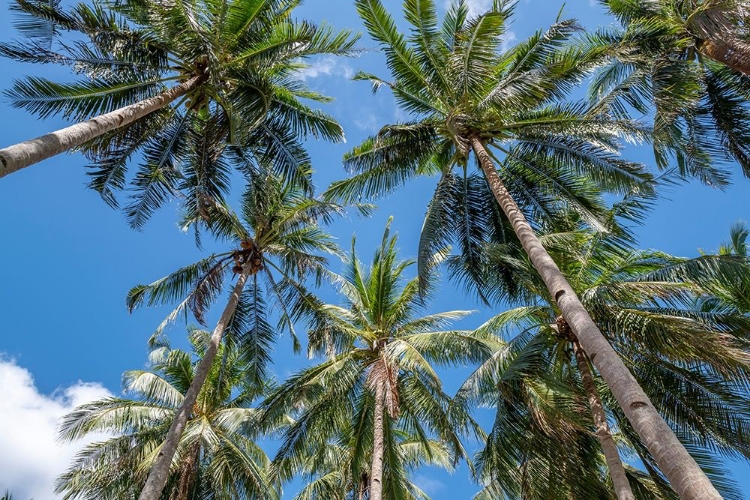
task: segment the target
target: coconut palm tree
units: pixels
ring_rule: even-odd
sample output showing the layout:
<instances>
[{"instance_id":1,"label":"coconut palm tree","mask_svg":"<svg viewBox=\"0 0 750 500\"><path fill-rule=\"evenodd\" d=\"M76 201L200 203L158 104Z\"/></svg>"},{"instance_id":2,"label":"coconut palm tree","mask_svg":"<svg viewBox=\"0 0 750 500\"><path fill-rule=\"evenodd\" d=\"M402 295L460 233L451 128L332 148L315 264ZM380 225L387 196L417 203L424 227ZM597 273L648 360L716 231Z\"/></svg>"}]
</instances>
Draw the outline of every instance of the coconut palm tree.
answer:
<instances>
[{"instance_id":1,"label":"coconut palm tree","mask_svg":"<svg viewBox=\"0 0 750 500\"><path fill-rule=\"evenodd\" d=\"M305 100L324 102L329 99L307 88L297 75L306 58L320 54L351 55L356 38L349 31L335 32L330 26L292 20L291 15L300 0L215 1L183 2L128 0L75 5L66 10L57 2L17 0L13 7L21 17L16 25L27 40L0 45L1 54L25 62L66 65L83 78L65 85L34 76L20 81L5 93L15 105L43 118L58 114L80 123L53 133L0 150L0 177L72 148L84 151L92 159L91 184L111 205L116 203L114 192L126 186L126 165L139 152L143 157L133 183L141 199L149 196L144 187L167 193L178 191L181 177L180 162L195 149L193 133L209 136L213 147L229 143L241 146L246 158L260 157L290 177L306 177L309 160L298 141L308 135L336 141L343 140L343 131L333 118L306 105ZM218 169L214 185L228 182L226 169ZM212 122L210 133L202 129L205 121Z\"/></svg>"},{"instance_id":2,"label":"coconut palm tree","mask_svg":"<svg viewBox=\"0 0 750 500\"><path fill-rule=\"evenodd\" d=\"M161 442L167 433L174 413L184 399L194 377L200 360L208 347L210 332L192 328L189 333L193 353L171 348L163 336L152 342L149 369L126 372L123 377L125 397L109 397L80 406L63 418L60 430L60 437L66 441L76 440L98 433L107 433L107 438L88 445L76 456L71 466L57 481L56 490L66 499L112 499L135 498L143 484ZM266 383L258 381L258 364L235 345L220 348L222 359L211 366L207 380L194 405L169 473L168 484L163 498L177 499L222 498L279 498L278 488L268 479L270 460L256 442L252 423L257 417L257 410L250 406L269 389Z\"/></svg>"},{"instance_id":3,"label":"coconut palm tree","mask_svg":"<svg viewBox=\"0 0 750 500\"><path fill-rule=\"evenodd\" d=\"M602 4L620 21L622 28L609 28L591 36L593 41L611 44L614 49L612 60L600 69L589 90L592 97L616 116L624 116L635 111L654 117L655 151L657 164L662 168L669 166L670 160L675 158L681 173L696 176L709 185L723 186L728 183L728 173L721 165L737 161L745 176L750 176L750 109L747 103L750 92L747 76L750 72L750 44L748 40L747 22L750 12L746 2L731 0L693 0L683 1L661 0L644 2L627 0L601 0Z\"/></svg>"},{"instance_id":4,"label":"coconut palm tree","mask_svg":"<svg viewBox=\"0 0 750 500\"><path fill-rule=\"evenodd\" d=\"M381 244L377 249L371 267L366 269L358 259L353 245L341 275L331 275L345 299L344 307L315 301L311 297L300 301L310 319L309 337L311 354L327 354L328 359L291 377L263 402L264 418L271 422L289 413L296 421L286 430L282 445L274 461L279 477L285 481L294 473L308 471L310 458L322 453L333 443L346 449L347 468L340 471L359 496L360 486L366 490L366 499L375 500L386 498L420 498L407 479L408 453L431 450L435 446L432 439L438 439L453 464L466 454L458 434L479 430L460 412L448 414L450 398L444 393L440 379L433 365L444 366L480 359L494 348L467 332L440 330L449 322L465 316L468 311L453 311L422 316L417 315L423 305L417 277L406 282L403 274L413 262L397 260L396 236L391 237L387 226Z\"/></svg>"},{"instance_id":5,"label":"coconut palm tree","mask_svg":"<svg viewBox=\"0 0 750 500\"><path fill-rule=\"evenodd\" d=\"M224 206L210 208L207 229L220 240L231 243L234 248L226 252L212 255L150 284L136 286L128 293L127 304L131 311L144 304L151 305L181 302L157 329L157 334L181 313L190 310L197 321L204 325L206 311L218 298L221 293L225 276L230 273L237 277L226 305L216 325L204 355L153 466L151 474L140 496L141 500L158 498L168 477L169 466L175 453L193 407L216 356L224 335L228 332L228 341L241 343L245 348L255 352L256 359L267 361L268 353L262 341L273 333L265 317L265 294L275 301L280 312L280 326L285 327L294 335L293 322L295 312L288 308L283 289L300 290L306 276L322 273L325 260L319 253L337 253L337 247L319 225L319 221L328 221L342 210L340 206L311 199L299 188L284 183L279 179L269 175L255 177L243 197L240 217ZM195 224L194 215L189 214L184 221L185 225ZM267 285L264 294L261 284Z\"/></svg>"},{"instance_id":6,"label":"coconut palm tree","mask_svg":"<svg viewBox=\"0 0 750 500\"><path fill-rule=\"evenodd\" d=\"M628 250L608 235L576 232L545 236L548 247L613 347L625 359L641 386L647 389L655 404L727 498L741 498L735 487L714 464L713 451L730 458L750 458L747 442L747 390L750 372L747 352L749 325L747 317L725 308L706 308L707 303L719 299L710 292L729 276L750 276L748 263L720 256L680 259L655 251L643 252ZM508 495L521 489L524 498L552 498L549 488L559 492L573 491L579 497L592 498L602 483L595 474L579 472L600 470L594 457L583 454L592 444L571 443L572 438L586 442L581 433L598 437L618 500L633 499L653 490L650 498L671 498L671 493L656 462L630 426L607 388L590 369L590 361L542 282L527 261L509 256L507 247L495 254L500 265L506 266L538 296L538 303L504 312L481 327L505 337L509 342L482 365L459 390L456 401L495 405L498 415L478 464L486 481ZM608 422L614 420L621 431L618 441L645 465L647 475L623 464Z\"/></svg>"},{"instance_id":7,"label":"coconut palm tree","mask_svg":"<svg viewBox=\"0 0 750 500\"><path fill-rule=\"evenodd\" d=\"M645 130L635 123L603 114L594 109L561 101L576 82L602 60L602 51L563 46L577 26L571 21L559 21L545 33L538 33L505 53L500 50L509 10L504 2L495 2L490 12L468 19L465 1L453 2L440 27L434 2L427 0L405 1L406 17L413 27L410 38L399 33L392 18L379 0L359 0L355 3L371 36L381 44L394 81L363 74L358 77L389 88L400 105L414 118L412 122L384 127L377 136L367 140L344 159L356 176L330 186L328 196L349 200L381 194L420 174L442 173L424 224L420 253L423 271L429 267L429 249L443 247L450 235L472 234L465 229L469 210L452 202L452 193L472 190L475 184L485 184L509 222L572 330L636 429L676 489L685 498L720 498L718 492L682 445L594 323L560 270L540 243L523 210L529 206L553 219L566 205L582 212L594 223L597 219L579 200L585 186L618 193L650 190L650 178L639 166L617 157L619 139L643 137ZM474 222L473 226L491 226L491 213L473 209L472 215L485 218L484 223ZM468 161L473 154L481 174L473 180L468 173ZM583 173L589 182L580 181Z\"/></svg>"},{"instance_id":8,"label":"coconut palm tree","mask_svg":"<svg viewBox=\"0 0 750 500\"><path fill-rule=\"evenodd\" d=\"M364 500L369 490L370 469L367 465L372 462L368 455L371 451L356 449L359 439L356 435L356 430L350 426L320 450L305 457L300 467L305 487L294 496L294 500ZM454 469L455 463L448 447L439 441L411 436L404 429L392 428L395 440L393 447L395 451L389 458L397 464L384 470L384 492L408 492L406 498L428 499L429 497L410 478L411 473L421 467L429 465L449 470Z\"/></svg>"}]
</instances>

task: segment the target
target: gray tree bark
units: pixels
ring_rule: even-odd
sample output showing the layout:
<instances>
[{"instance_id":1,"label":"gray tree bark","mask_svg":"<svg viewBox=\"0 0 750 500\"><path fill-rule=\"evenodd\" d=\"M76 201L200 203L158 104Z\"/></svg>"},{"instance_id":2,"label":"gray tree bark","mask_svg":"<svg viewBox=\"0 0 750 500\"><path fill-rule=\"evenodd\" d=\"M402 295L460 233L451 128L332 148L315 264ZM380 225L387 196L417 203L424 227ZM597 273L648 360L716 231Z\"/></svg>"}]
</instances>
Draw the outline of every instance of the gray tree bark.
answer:
<instances>
[{"instance_id":1,"label":"gray tree bark","mask_svg":"<svg viewBox=\"0 0 750 500\"><path fill-rule=\"evenodd\" d=\"M196 76L187 81L158 95L76 124L39 137L10 146L0 150L0 178L51 157L78 147L91 140L106 133L127 125L153 112L165 107L176 99L186 94L198 86L202 81L204 77Z\"/></svg>"},{"instance_id":2,"label":"gray tree bark","mask_svg":"<svg viewBox=\"0 0 750 500\"><path fill-rule=\"evenodd\" d=\"M211 367L214 361L226 327L236 308L248 277L247 266L238 278L228 302L213 332L207 349L197 368L193 379L183 402L176 413L166 438L152 467L145 485L138 500L159 500L168 478L171 463L176 451L183 432L197 399L198 395L206 380Z\"/></svg>"},{"instance_id":3,"label":"gray tree bark","mask_svg":"<svg viewBox=\"0 0 750 500\"><path fill-rule=\"evenodd\" d=\"M586 392L596 429L596 434L600 442L618 500L635 500L634 496L616 445L610 431L603 406L594 382L592 374L588 365L588 358L576 339L572 344L584 388Z\"/></svg>"},{"instance_id":4,"label":"gray tree bark","mask_svg":"<svg viewBox=\"0 0 750 500\"><path fill-rule=\"evenodd\" d=\"M373 451L370 484L370 500L382 500L383 483L382 485L384 453L384 440L385 396L385 383L382 381L378 381L375 388L374 428L373 443Z\"/></svg>"},{"instance_id":5,"label":"gray tree bark","mask_svg":"<svg viewBox=\"0 0 750 500\"><path fill-rule=\"evenodd\" d=\"M633 376L592 320L568 282L543 246L503 184L486 149L479 138L471 137L470 143L493 194L508 219L527 254L584 350L610 389L633 427L681 499L688 500L721 500L721 496L695 461L687 452L672 430L656 410Z\"/></svg>"}]
</instances>

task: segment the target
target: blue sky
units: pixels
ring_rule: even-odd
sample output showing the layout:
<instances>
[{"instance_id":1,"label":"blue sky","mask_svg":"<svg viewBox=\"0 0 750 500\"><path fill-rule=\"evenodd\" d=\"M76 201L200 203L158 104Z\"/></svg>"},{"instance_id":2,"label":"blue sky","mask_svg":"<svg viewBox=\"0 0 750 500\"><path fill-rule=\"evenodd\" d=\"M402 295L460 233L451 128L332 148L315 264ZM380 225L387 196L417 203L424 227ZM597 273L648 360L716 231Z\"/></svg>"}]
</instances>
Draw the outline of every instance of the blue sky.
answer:
<instances>
[{"instance_id":1,"label":"blue sky","mask_svg":"<svg viewBox=\"0 0 750 500\"><path fill-rule=\"evenodd\" d=\"M205 255L194 246L192 234L182 233L176 225L179 205L175 202L161 210L141 233L130 230L121 214L108 208L95 193L86 189L85 160L77 155L62 155L0 180L0 266L3 285L0 289L0 366L13 376L0 379L0 438L0 482L0 489L13 488L21 499L33 492L38 500L53 497L43 489L70 457L53 443L54 419L87 396L120 392L120 375L126 370L145 366L147 339L166 314L167 308L144 309L128 315L124 305L125 293L135 284L149 282ZM354 72L361 69L387 76L381 55L370 49L355 59L320 58L304 73L309 85L337 99L325 109L339 119L347 133L347 144L308 143L320 189L344 175L340 160L343 153L383 125L405 118L386 91L373 96L367 83L349 81ZM693 184L673 187L656 206L644 225L637 230L641 247L660 249L676 255L693 256L699 248L714 249L724 240L733 221L750 219L750 181L735 175L735 184L724 192ZM379 211L369 220L354 215L331 228L344 247L356 231L362 259L368 259L389 215L395 215L393 229L399 233L402 256L413 258L424 212L434 184L433 179L420 179L381 201ZM510 45L554 21L562 5L558 0L520 0L507 38ZM41 121L0 101L0 147L30 138L65 124L56 119ZM363 29L350 0L307 0L297 15L318 22L326 20L338 27ZM421 471L417 480L436 499L467 498L478 489L468 481L465 467L450 476L435 470ZM459 325L469 329L493 313L444 282L430 310L473 309L479 311ZM72 78L64 69L25 66L0 59L0 90L10 87L13 79L30 74L65 80ZM563 17L574 17L590 28L610 23L599 7L588 0L572 0L564 8ZM273 356L277 377L284 378L308 362L292 355L288 339L282 337ZM6 0L0 0L0 41L13 38ZM37 438L39 450L29 450L11 437L24 432ZM466 369L446 373L446 388L452 391L466 374ZM652 165L648 149L629 148L627 157ZM747 465L732 465L743 488L750 490ZM175 345L184 346L184 328L178 325L169 331ZM46 424L33 432L30 417L44 415ZM55 463L34 460L34 454L60 456ZM399 0L385 0L384 4L399 16ZM361 44L366 49L376 48L366 37ZM478 11L490 1L473 1Z\"/></svg>"}]
</instances>

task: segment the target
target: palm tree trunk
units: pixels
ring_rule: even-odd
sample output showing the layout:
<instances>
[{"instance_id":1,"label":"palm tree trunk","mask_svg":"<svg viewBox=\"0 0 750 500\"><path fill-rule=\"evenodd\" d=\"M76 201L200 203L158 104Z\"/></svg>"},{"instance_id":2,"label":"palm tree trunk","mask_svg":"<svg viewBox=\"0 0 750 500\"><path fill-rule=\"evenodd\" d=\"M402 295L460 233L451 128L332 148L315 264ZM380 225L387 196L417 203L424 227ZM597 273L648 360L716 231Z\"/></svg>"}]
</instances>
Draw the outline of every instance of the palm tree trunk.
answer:
<instances>
[{"instance_id":1,"label":"palm tree trunk","mask_svg":"<svg viewBox=\"0 0 750 500\"><path fill-rule=\"evenodd\" d=\"M182 403L175 416L166 438L152 467L145 485L138 500L156 500L160 497L167 480L171 463L183 432L198 395L206 380L210 369L215 359L225 328L235 311L248 277L247 266L240 275L231 295L210 339L209 345L196 370L194 377Z\"/></svg>"},{"instance_id":2,"label":"palm tree trunk","mask_svg":"<svg viewBox=\"0 0 750 500\"><path fill-rule=\"evenodd\" d=\"M493 194L508 219L534 267L539 274L583 348L621 406L626 416L665 475L682 500L718 500L722 498L705 474L681 444L672 430L662 418L628 369L594 323L560 270L544 248L502 182L487 151L479 138L471 137L470 143Z\"/></svg>"},{"instance_id":3,"label":"palm tree trunk","mask_svg":"<svg viewBox=\"0 0 750 500\"><path fill-rule=\"evenodd\" d=\"M382 493L383 487L382 483L383 473L384 449L384 424L385 402L385 383L382 381L378 381L375 391L374 428L372 465L371 469L370 488L369 500L382 500Z\"/></svg>"},{"instance_id":4,"label":"palm tree trunk","mask_svg":"<svg viewBox=\"0 0 750 500\"><path fill-rule=\"evenodd\" d=\"M588 364L588 359L577 339L572 342L578 368L588 399L596 429L596 434L600 442L618 500L635 500L634 496L616 445L610 431L602 403L596 388L593 377Z\"/></svg>"},{"instance_id":5,"label":"palm tree trunk","mask_svg":"<svg viewBox=\"0 0 750 500\"><path fill-rule=\"evenodd\" d=\"M750 75L750 47L744 47L734 43L713 39L714 40L703 39L698 42L697 48L701 55L723 64L733 69L746 75Z\"/></svg>"},{"instance_id":6,"label":"palm tree trunk","mask_svg":"<svg viewBox=\"0 0 750 500\"><path fill-rule=\"evenodd\" d=\"M174 496L174 500L189 500L190 492L190 488L197 474L197 468L200 451L200 443L196 443L190 452L187 460L184 464L177 489Z\"/></svg>"},{"instance_id":7,"label":"palm tree trunk","mask_svg":"<svg viewBox=\"0 0 750 500\"><path fill-rule=\"evenodd\" d=\"M153 112L163 108L178 98L193 90L204 80L204 76L194 76L189 80L158 95L76 124L39 137L10 146L0 150L0 178L8 175L45 159L70 150L106 133L127 125Z\"/></svg>"}]
</instances>

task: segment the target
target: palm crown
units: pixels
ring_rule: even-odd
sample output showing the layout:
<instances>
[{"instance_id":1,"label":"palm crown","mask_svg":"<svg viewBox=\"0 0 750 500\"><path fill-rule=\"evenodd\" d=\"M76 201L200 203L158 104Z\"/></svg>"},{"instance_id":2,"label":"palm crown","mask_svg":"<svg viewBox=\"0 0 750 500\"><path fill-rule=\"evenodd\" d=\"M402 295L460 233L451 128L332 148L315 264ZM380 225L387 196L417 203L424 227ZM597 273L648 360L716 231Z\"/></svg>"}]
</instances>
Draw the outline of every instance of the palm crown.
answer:
<instances>
[{"instance_id":1,"label":"palm crown","mask_svg":"<svg viewBox=\"0 0 750 500\"><path fill-rule=\"evenodd\" d=\"M317 457L332 444L346 449L346 475L356 491L365 470L365 483L372 498L379 498L376 489L390 498L418 498L408 479L409 453L437 451L452 458L441 462L454 462L466 454L458 435L473 426L460 412L448 414L449 398L444 392L433 364L445 366L480 359L493 348L466 332L441 330L449 321L465 316L467 311L454 311L419 317L416 313L422 308L417 277L404 283L403 273L413 262L397 260L396 241L386 228L382 243L376 251L371 268L365 269L353 249L341 275L332 275L345 300L345 306L326 304L310 298L301 303L311 321L309 333L311 353L327 353L328 360L294 375L263 403L267 421L272 422L289 412L296 419L285 434L283 443L274 462L279 475L286 480L296 472L316 473L308 457Z\"/></svg>"},{"instance_id":2,"label":"palm crown","mask_svg":"<svg viewBox=\"0 0 750 500\"><path fill-rule=\"evenodd\" d=\"M273 335L273 329L266 321L266 297L274 301L280 309L280 326L285 327L293 334L294 311L288 306L287 294L299 294L303 292L305 279L311 275L322 276L326 259L322 254L339 253L338 247L318 223L329 221L343 212L342 207L307 197L301 188L284 184L282 180L269 175L255 177L242 198L240 215L236 214L223 205L217 205L211 209L207 228L218 240L230 243L234 248L225 252L214 254L150 284L136 286L128 293L127 304L131 310L142 305L172 304L178 302L177 306L158 329L157 334L183 312L190 311L198 322L205 325L205 313L222 292L222 286L227 275L247 273L251 278L251 285L241 296L228 330L251 344ZM188 213L183 222L187 227L195 222L192 215Z\"/></svg>"},{"instance_id":3,"label":"palm crown","mask_svg":"<svg viewBox=\"0 0 750 500\"><path fill-rule=\"evenodd\" d=\"M480 279L481 246L488 241L503 241L509 236L500 212L482 175L473 173L466 167L472 137L493 148L492 156L502 165L500 175L512 196L536 226L552 225L564 206L579 211L592 225L599 226L604 209L599 190L621 193L651 190L651 179L639 165L617 157L620 138L641 139L647 131L632 121L615 119L592 112L584 104L564 102L564 98L579 80L601 61L603 53L596 50L586 51L566 43L579 28L574 21L561 21L507 51L502 51L506 22L512 12L505 2L496 2L489 12L469 19L466 1L453 2L440 25L432 0L409 0L404 3L407 20L412 26L409 36L399 33L392 18L378 0L359 0L356 5L372 37L382 45L393 80L360 73L357 78L371 81L374 89L389 87L401 107L412 115L413 121L387 126L345 156L345 165L356 175L332 185L326 195L345 200L378 196L397 187L416 175L441 175L423 225L419 256L420 276L430 269L429 257L452 241L460 243L462 262L456 264L472 280Z\"/></svg>"},{"instance_id":4,"label":"palm crown","mask_svg":"<svg viewBox=\"0 0 750 500\"><path fill-rule=\"evenodd\" d=\"M126 372L123 377L126 396L105 398L79 407L63 418L60 431L62 440L76 440L97 432L112 433L116 436L86 446L76 457L69 470L58 479L57 490L65 498L93 498L101 499L132 498L142 487L156 450L167 432L173 415L191 384L197 357L202 356L208 342L209 332L194 329L189 333L194 354L171 348L163 336L152 343L149 369ZM200 394L172 464L169 481L164 493L170 498L270 498L278 498L277 488L268 478L270 460L255 442L252 423L257 417L257 410L250 405L269 388L255 383L256 378L246 376L255 369L237 349L227 348L222 354L222 362L213 364L207 383Z\"/></svg>"},{"instance_id":5,"label":"palm crown","mask_svg":"<svg viewBox=\"0 0 750 500\"><path fill-rule=\"evenodd\" d=\"M343 131L332 117L309 107L304 101L328 101L326 97L307 88L296 72L304 67L303 59L319 54L351 55L356 38L348 31L336 32L329 26L294 21L290 16L300 0L205 1L193 2L144 2L137 0L110 3L78 4L66 11L56 4L19 0L14 7L23 15L17 26L30 37L23 42L2 45L0 53L25 62L67 65L85 78L73 83L61 84L35 77L20 81L7 93L14 104L42 117L57 114L80 121L162 93L169 82L190 82L190 87L180 98L139 120L89 141L82 148L94 162L90 183L111 205L118 203L114 192L126 186L126 166L140 152L139 169L133 179L135 200L127 212L141 210L144 219L170 195L197 186L202 188L203 202L220 199L227 191L231 163L248 172L250 164L270 168L298 182L309 182L309 160L299 141L308 135L336 141L343 139ZM235 146L226 152L227 142Z\"/></svg>"},{"instance_id":6,"label":"palm crown","mask_svg":"<svg viewBox=\"0 0 750 500\"><path fill-rule=\"evenodd\" d=\"M737 497L737 490L722 470L713 467L709 449L728 457L747 457L746 389L748 381L746 317L724 303L714 292L749 274L746 262L732 257L706 256L695 259L679 259L658 251L632 251L603 234L575 232L545 236L546 243L599 326L657 407L726 497ZM573 342L558 309L543 284L524 259L505 255L499 265L512 266L514 275L534 292L538 302L502 313L479 328L505 338L509 341L481 366L457 393L456 402L491 405L498 410L495 423L480 458L482 475L491 485L490 492L501 491L507 494L525 490L530 497L551 498L550 489L593 497L604 481L590 471L600 471L596 442L588 431L592 425L581 387L580 367L573 363ZM619 443L644 464L647 474L628 466L626 472L635 493L669 498L673 495L654 460L635 433L603 383L596 384L606 411L620 430Z\"/></svg>"},{"instance_id":7,"label":"palm crown","mask_svg":"<svg viewBox=\"0 0 750 500\"><path fill-rule=\"evenodd\" d=\"M749 13L745 3L732 0L648 1L602 0L602 4L621 22L623 28L601 30L589 37L597 43L612 44L614 57L598 71L589 90L591 97L615 116L623 117L634 111L654 116L655 155L657 163L662 169L668 166L674 156L682 173L692 175L709 184L719 186L728 184L728 173L723 167L734 160L740 165L745 176L750 176L750 125L747 102L750 91L748 83L750 45L747 41L746 21Z\"/></svg>"}]
</instances>

